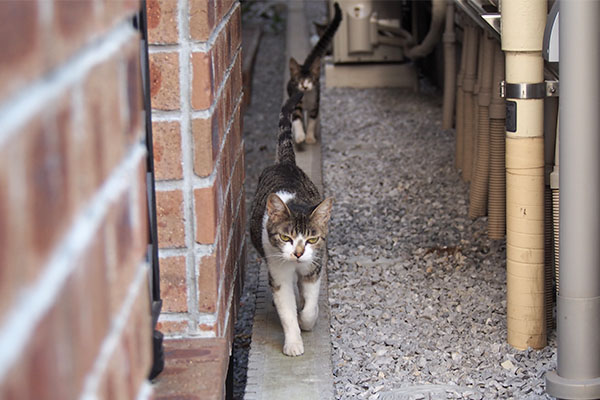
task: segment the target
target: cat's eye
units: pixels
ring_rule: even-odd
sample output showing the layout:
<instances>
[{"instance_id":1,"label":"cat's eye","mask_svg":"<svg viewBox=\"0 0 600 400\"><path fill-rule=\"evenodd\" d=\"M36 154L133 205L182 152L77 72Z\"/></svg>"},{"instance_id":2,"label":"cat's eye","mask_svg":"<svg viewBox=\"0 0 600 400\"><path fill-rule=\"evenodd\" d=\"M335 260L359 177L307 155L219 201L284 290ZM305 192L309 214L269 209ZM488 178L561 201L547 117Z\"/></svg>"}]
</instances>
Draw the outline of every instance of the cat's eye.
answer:
<instances>
[{"instance_id":1,"label":"cat's eye","mask_svg":"<svg viewBox=\"0 0 600 400\"><path fill-rule=\"evenodd\" d=\"M285 242L293 242L292 238L289 236L284 234L280 234L280 239Z\"/></svg>"},{"instance_id":2,"label":"cat's eye","mask_svg":"<svg viewBox=\"0 0 600 400\"><path fill-rule=\"evenodd\" d=\"M314 244L318 242L319 241L319 237L314 237L307 239L307 242L310 244Z\"/></svg>"}]
</instances>

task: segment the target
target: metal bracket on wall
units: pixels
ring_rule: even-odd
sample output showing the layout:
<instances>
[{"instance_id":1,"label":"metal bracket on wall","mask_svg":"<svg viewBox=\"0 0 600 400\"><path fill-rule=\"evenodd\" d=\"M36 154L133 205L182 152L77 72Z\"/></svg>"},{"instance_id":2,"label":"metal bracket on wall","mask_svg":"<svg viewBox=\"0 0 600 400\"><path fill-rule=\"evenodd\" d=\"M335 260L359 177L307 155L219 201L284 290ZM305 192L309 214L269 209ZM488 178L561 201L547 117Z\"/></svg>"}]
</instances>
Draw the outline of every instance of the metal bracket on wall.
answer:
<instances>
[{"instance_id":1,"label":"metal bracket on wall","mask_svg":"<svg viewBox=\"0 0 600 400\"><path fill-rule=\"evenodd\" d=\"M559 81L554 80L552 81L548 81L537 83L509 83L502 81L500 85L500 96L504 98L517 99L542 99L546 97L559 97Z\"/></svg>"}]
</instances>

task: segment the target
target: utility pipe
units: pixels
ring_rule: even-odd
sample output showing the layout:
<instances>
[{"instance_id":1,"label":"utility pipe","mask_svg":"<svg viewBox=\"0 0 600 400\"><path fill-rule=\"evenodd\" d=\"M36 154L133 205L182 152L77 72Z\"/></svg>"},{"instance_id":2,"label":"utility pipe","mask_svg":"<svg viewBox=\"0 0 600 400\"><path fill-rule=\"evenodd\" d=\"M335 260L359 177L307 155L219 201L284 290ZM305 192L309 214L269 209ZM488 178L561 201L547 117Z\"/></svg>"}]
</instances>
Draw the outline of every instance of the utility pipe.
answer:
<instances>
[{"instance_id":1,"label":"utility pipe","mask_svg":"<svg viewBox=\"0 0 600 400\"><path fill-rule=\"evenodd\" d=\"M543 128L543 98L518 98L507 90L506 168L507 236L507 318L508 342L517 349L542 348L546 345L546 334L544 288L544 151ZM504 0L501 7L502 47L506 56L506 88L513 84L526 85L544 83L542 49L543 36L546 19L547 4L545 0Z\"/></svg>"},{"instance_id":2,"label":"utility pipe","mask_svg":"<svg viewBox=\"0 0 600 400\"><path fill-rule=\"evenodd\" d=\"M420 44L411 48L406 51L406 55L412 60L425 57L431 52L439 41L446 16L446 11L447 5L446 0L432 0L432 16L429 30L426 36Z\"/></svg>"},{"instance_id":3,"label":"utility pipe","mask_svg":"<svg viewBox=\"0 0 600 400\"><path fill-rule=\"evenodd\" d=\"M458 169L462 169L463 164L464 122L464 95L463 84L465 71L467 50L469 43L468 26L467 24L463 30L461 52L461 61L458 76L457 74L456 103L456 140L455 163L455 167Z\"/></svg>"},{"instance_id":4,"label":"utility pipe","mask_svg":"<svg viewBox=\"0 0 600 400\"><path fill-rule=\"evenodd\" d=\"M493 84L491 94L491 100L489 109L490 123L490 166L489 183L488 206L488 237L491 239L503 239L505 235L506 205L506 182L505 159L505 120L506 108L504 99L500 95L500 84L504 77L504 54L500 48L499 44L495 43L494 50Z\"/></svg>"},{"instance_id":5,"label":"utility pipe","mask_svg":"<svg viewBox=\"0 0 600 400\"><path fill-rule=\"evenodd\" d=\"M560 168L559 151L560 138L559 131L559 124L560 118L557 118L555 149L554 164L552 172L550 174L550 187L552 195L552 216L553 234L552 238L553 242L554 269L556 289L556 294L559 294L559 269L560 261L559 259L560 249L559 245L560 241L560 224L559 220L560 212L560 207L559 172Z\"/></svg>"},{"instance_id":6,"label":"utility pipe","mask_svg":"<svg viewBox=\"0 0 600 400\"><path fill-rule=\"evenodd\" d=\"M474 108L474 100L473 93L475 84L477 69L478 31L477 27L470 25L466 31L469 37L468 42L465 71L465 75L463 81L464 98L463 105L464 118L463 123L464 134L463 141L463 154L462 179L468 183L471 179L473 156L473 142Z\"/></svg>"},{"instance_id":7,"label":"utility pipe","mask_svg":"<svg viewBox=\"0 0 600 400\"><path fill-rule=\"evenodd\" d=\"M484 32L483 36L482 44L480 73L481 77L479 86L478 101L478 127L477 154L470 191L470 202L469 217L474 218L480 217L486 215L487 211L489 172L490 150L490 132L489 109L491 101L491 93L495 44L495 40Z\"/></svg>"},{"instance_id":8,"label":"utility pipe","mask_svg":"<svg viewBox=\"0 0 600 400\"><path fill-rule=\"evenodd\" d=\"M545 166L545 190L544 194L545 212L545 288L546 318L547 332L555 329L555 319L553 313L555 294L554 279L556 267L555 262L554 239L554 221L558 214L554 215L552 194L553 180L558 184L558 179L553 179L558 165L558 157L556 141L558 136L558 97L545 98L544 105Z\"/></svg>"},{"instance_id":9,"label":"utility pipe","mask_svg":"<svg viewBox=\"0 0 600 400\"><path fill-rule=\"evenodd\" d=\"M448 1L446 9L446 13L445 30L443 35L444 51L444 87L443 102L442 129L447 130L451 129L453 125L453 118L456 82L456 36L454 32L454 2Z\"/></svg>"},{"instance_id":10,"label":"utility pipe","mask_svg":"<svg viewBox=\"0 0 600 400\"><path fill-rule=\"evenodd\" d=\"M479 113L479 102L478 102L481 83L482 76L484 32L482 30L478 30L478 43L479 41L477 56L476 78L473 93L473 151L471 177L473 178L474 173L477 161L479 121L478 117Z\"/></svg>"},{"instance_id":11,"label":"utility pipe","mask_svg":"<svg viewBox=\"0 0 600 400\"><path fill-rule=\"evenodd\" d=\"M600 25L597 20L600 13L600 1L562 1L560 5L560 30L559 34L560 56L560 174L560 289L557 299L557 332L558 336L557 369L546 376L546 390L551 396L568 399L585 399L600 398L600 207L598 203L600 198L600 80L597 75L600 70Z\"/></svg>"}]
</instances>

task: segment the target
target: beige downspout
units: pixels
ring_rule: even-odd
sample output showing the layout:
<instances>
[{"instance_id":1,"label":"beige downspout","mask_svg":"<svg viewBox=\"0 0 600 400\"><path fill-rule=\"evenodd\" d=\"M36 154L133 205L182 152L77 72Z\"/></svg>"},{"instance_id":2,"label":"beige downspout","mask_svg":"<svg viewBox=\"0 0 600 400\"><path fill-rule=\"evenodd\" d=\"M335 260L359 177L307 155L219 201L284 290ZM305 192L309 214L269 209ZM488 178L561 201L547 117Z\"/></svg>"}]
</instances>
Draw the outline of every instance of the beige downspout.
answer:
<instances>
[{"instance_id":1,"label":"beige downspout","mask_svg":"<svg viewBox=\"0 0 600 400\"><path fill-rule=\"evenodd\" d=\"M499 45L494 43L494 51L493 84L491 94L491 101L489 109L490 123L490 169L489 184L488 207L488 237L491 239L503 239L505 235L506 203L506 182L505 159L505 117L506 111L504 99L500 95L499 89L501 81L504 80L504 55Z\"/></svg>"},{"instance_id":2,"label":"beige downspout","mask_svg":"<svg viewBox=\"0 0 600 400\"><path fill-rule=\"evenodd\" d=\"M463 139L463 152L462 179L468 183L471 179L473 159L473 141L474 119L474 97L473 93L475 84L477 68L478 32L478 28L473 26L468 26L466 32L469 37L468 41L465 71L465 75L463 81L464 98L463 103L463 110L464 114L463 125L464 132Z\"/></svg>"},{"instance_id":3,"label":"beige downspout","mask_svg":"<svg viewBox=\"0 0 600 400\"><path fill-rule=\"evenodd\" d=\"M465 71L467 51L469 44L469 30L468 25L463 28L463 34L461 56L461 61L457 77L456 100L456 141L455 164L456 169L462 169L463 164L464 130L464 95L463 84Z\"/></svg>"},{"instance_id":4,"label":"beige downspout","mask_svg":"<svg viewBox=\"0 0 600 400\"><path fill-rule=\"evenodd\" d=\"M453 124L454 101L455 97L456 81L456 47L455 45L456 39L454 31L454 2L448 1L446 9L446 17L445 30L443 35L444 51L444 81L442 127L443 130L448 130L452 128Z\"/></svg>"},{"instance_id":5,"label":"beige downspout","mask_svg":"<svg viewBox=\"0 0 600 400\"><path fill-rule=\"evenodd\" d=\"M491 94L495 40L485 33L483 35L482 44L480 72L480 80L478 98L478 125L477 133L478 137L477 142L477 154L470 191L470 201L469 218L475 218L486 215L487 211L490 155L490 133L489 108L491 101Z\"/></svg>"},{"instance_id":6,"label":"beige downspout","mask_svg":"<svg viewBox=\"0 0 600 400\"><path fill-rule=\"evenodd\" d=\"M473 93L473 152L472 161L471 180L473 179L477 162L478 154L478 143L479 121L478 117L479 115L479 95L481 84L482 75L483 57L484 32L482 30L478 30L478 39L479 43L478 47L477 56L478 60L476 70L476 78Z\"/></svg>"},{"instance_id":7,"label":"beige downspout","mask_svg":"<svg viewBox=\"0 0 600 400\"><path fill-rule=\"evenodd\" d=\"M546 332L544 294L544 151L543 128L543 98L515 98L507 93L507 121L506 144L507 226L507 318L508 342L517 349L540 348L546 346ZM548 3L544 0L503 0L501 9L502 25L502 47L506 56L506 79L507 89L509 84L532 84L544 82L542 52L542 44Z\"/></svg>"}]
</instances>

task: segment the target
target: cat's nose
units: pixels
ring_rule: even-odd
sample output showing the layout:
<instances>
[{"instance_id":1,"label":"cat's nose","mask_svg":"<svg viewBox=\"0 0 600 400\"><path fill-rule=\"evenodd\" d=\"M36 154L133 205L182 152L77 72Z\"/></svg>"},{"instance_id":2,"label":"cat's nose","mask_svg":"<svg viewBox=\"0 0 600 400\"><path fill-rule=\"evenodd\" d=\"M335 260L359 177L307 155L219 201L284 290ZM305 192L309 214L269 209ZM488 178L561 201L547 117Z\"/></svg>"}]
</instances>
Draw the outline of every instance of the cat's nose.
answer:
<instances>
[{"instance_id":1,"label":"cat's nose","mask_svg":"<svg viewBox=\"0 0 600 400\"><path fill-rule=\"evenodd\" d=\"M294 251L293 255L294 253L294 257L295 255L298 259L303 255L303 251Z\"/></svg>"}]
</instances>

